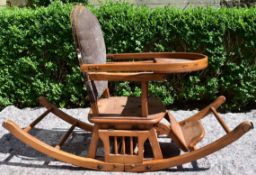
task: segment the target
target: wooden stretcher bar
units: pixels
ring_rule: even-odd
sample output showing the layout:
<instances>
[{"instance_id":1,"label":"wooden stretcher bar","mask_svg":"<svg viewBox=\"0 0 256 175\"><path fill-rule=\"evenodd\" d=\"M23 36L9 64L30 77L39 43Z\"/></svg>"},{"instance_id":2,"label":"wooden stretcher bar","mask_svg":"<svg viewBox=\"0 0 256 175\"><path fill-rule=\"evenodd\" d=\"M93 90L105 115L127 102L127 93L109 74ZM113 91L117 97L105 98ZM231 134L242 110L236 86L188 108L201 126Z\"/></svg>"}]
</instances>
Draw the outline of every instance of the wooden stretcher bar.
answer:
<instances>
[{"instance_id":1,"label":"wooden stretcher bar","mask_svg":"<svg viewBox=\"0 0 256 175\"><path fill-rule=\"evenodd\" d=\"M76 123L72 125L69 129L63 136L60 141L55 147L55 148L60 149L63 144L65 143L68 138L72 133L76 126Z\"/></svg>"},{"instance_id":2,"label":"wooden stretcher bar","mask_svg":"<svg viewBox=\"0 0 256 175\"><path fill-rule=\"evenodd\" d=\"M48 109L36 119L30 124L28 124L30 125L25 128L24 129L25 132L28 132L37 124L51 112L53 108L50 108Z\"/></svg>"}]
</instances>

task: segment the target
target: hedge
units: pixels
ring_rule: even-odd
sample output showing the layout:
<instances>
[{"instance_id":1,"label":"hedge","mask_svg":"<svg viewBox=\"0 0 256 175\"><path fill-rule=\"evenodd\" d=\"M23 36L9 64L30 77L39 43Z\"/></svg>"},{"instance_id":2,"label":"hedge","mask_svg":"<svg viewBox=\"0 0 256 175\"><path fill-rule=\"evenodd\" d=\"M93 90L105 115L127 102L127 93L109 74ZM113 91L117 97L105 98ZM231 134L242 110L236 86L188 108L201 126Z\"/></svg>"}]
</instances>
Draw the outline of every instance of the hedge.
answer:
<instances>
[{"instance_id":1,"label":"hedge","mask_svg":"<svg viewBox=\"0 0 256 175\"><path fill-rule=\"evenodd\" d=\"M36 8L36 7L45 6L45 7L49 5L54 1L57 1L55 0L27 0L27 7ZM88 2L88 0L58 0L59 2L66 3L82 3L87 4Z\"/></svg>"},{"instance_id":2,"label":"hedge","mask_svg":"<svg viewBox=\"0 0 256 175\"><path fill-rule=\"evenodd\" d=\"M151 82L149 87L151 95L159 96L165 104L172 107L175 105L182 108L196 104L208 103L221 94L225 95L228 99L225 108L229 110L242 110L248 108L255 108L256 102L256 8L244 9L231 9L197 8L184 10L171 8L159 8L153 9L146 7L139 7L127 4L118 4L108 3L98 8L89 7L97 15L102 26L108 53L163 51L183 51L204 53L209 56L209 67L203 71L187 74L171 75L166 82ZM37 106L37 98L42 95L47 97L61 107L80 107L89 106L79 69L74 47L69 16L72 6L71 4L54 3L49 6L35 9L0 9L0 108L13 104L20 107ZM110 83L110 91L115 95L140 95L139 84L132 82Z\"/></svg>"}]
</instances>

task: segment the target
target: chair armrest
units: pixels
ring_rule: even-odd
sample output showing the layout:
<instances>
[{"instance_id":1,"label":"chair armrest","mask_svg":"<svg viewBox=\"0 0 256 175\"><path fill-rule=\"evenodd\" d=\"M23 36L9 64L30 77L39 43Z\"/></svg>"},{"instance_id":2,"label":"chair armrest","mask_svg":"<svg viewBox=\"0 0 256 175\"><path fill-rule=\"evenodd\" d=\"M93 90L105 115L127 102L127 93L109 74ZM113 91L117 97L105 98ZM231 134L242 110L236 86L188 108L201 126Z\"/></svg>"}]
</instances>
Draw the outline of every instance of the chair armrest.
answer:
<instances>
[{"instance_id":1,"label":"chair armrest","mask_svg":"<svg viewBox=\"0 0 256 175\"><path fill-rule=\"evenodd\" d=\"M199 111L199 112L192 116L186 119L179 122L181 124L183 124L190 121L197 121L203 118L209 114L211 111L212 113L211 107L215 108L216 109L225 102L226 98L223 96L219 96L216 100L209 105L203 109Z\"/></svg>"}]
</instances>

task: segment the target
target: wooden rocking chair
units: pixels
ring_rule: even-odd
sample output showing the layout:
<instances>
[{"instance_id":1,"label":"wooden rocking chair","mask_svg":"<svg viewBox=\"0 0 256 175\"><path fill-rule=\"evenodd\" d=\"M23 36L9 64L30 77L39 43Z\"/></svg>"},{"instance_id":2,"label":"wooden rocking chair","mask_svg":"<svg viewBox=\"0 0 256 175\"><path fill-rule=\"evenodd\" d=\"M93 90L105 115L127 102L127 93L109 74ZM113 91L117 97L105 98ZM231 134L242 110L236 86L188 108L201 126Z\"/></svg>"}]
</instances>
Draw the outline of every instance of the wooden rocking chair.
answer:
<instances>
[{"instance_id":1,"label":"wooden rocking chair","mask_svg":"<svg viewBox=\"0 0 256 175\"><path fill-rule=\"evenodd\" d=\"M179 165L199 159L208 155L230 144L239 138L253 127L252 123L247 121L241 123L235 129L230 130L225 123L216 110L226 100L222 95L208 106L196 114L191 117L179 122L167 111L159 99L148 97L148 81L160 81L165 79L168 73L176 73L189 72L203 69L207 67L208 59L205 55L194 53L142 53L114 54L106 55L106 51L102 32L98 21L95 16L84 7L80 6L75 6L71 14L72 27L78 55L79 61L85 82L91 105L91 110L89 113L89 120L93 125L76 119L58 109L56 106L48 102L46 98L40 96L39 101L47 110L27 127L22 129L14 121L6 120L2 125L7 129L16 137L23 142L40 152L61 161L82 167L96 170L111 171L122 171L139 172L160 170ZM50 112L70 124L70 128L57 145L52 146L45 143L30 134L28 132ZM62 146L73 131L76 126L91 133L91 139L86 157L76 155L61 150ZM199 120L212 112L227 134L215 141L201 148L196 147L197 143L204 137L204 128ZM111 97L108 90L108 81L134 81L141 82L142 93L140 97ZM184 153L173 157L164 155L158 140L159 135L165 135L171 138ZM100 140L104 146L104 159L96 157L96 151ZM149 143L153 153L151 157L145 157L145 142ZM110 62L106 63L106 59L120 62ZM161 122L167 119L168 123Z\"/></svg>"}]
</instances>

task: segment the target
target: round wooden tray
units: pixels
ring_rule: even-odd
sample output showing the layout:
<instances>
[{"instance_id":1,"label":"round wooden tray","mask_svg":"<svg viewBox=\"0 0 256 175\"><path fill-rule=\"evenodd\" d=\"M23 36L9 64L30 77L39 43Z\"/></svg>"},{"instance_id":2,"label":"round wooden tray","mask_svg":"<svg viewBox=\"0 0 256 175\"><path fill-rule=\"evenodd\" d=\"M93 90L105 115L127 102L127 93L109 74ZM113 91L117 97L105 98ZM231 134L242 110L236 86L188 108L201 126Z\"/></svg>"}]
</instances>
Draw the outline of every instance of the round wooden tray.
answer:
<instances>
[{"instance_id":1,"label":"round wooden tray","mask_svg":"<svg viewBox=\"0 0 256 175\"><path fill-rule=\"evenodd\" d=\"M154 59L156 64L156 70L154 70L154 72L163 73L178 73L195 71L205 69L208 65L208 57L205 55L197 53L169 53L165 56L169 56L167 57L159 57Z\"/></svg>"},{"instance_id":2,"label":"round wooden tray","mask_svg":"<svg viewBox=\"0 0 256 175\"><path fill-rule=\"evenodd\" d=\"M174 52L176 53L168 52L158 53L143 53L135 54L137 53L123 54L113 54L110 58L114 60L122 61L132 59L137 61L129 62L108 62L105 64L84 64L80 67L82 72L150 72L166 74L171 73L177 73L190 72L205 69L208 65L208 57L205 55L197 53L181 52Z\"/></svg>"}]
</instances>

